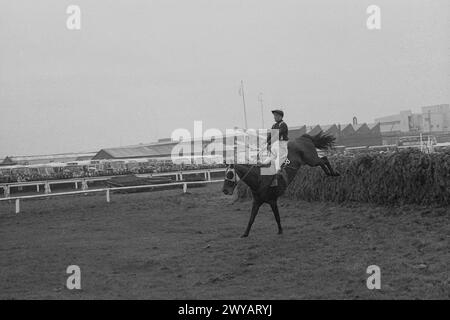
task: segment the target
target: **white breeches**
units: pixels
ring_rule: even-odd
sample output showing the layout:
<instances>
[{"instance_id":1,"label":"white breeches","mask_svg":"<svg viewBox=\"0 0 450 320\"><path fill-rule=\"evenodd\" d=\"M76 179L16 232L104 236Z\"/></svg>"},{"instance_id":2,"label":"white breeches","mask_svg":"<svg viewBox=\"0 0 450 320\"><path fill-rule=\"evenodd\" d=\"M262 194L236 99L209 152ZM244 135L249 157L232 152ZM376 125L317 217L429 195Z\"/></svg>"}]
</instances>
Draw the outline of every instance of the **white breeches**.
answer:
<instances>
[{"instance_id":1,"label":"white breeches","mask_svg":"<svg viewBox=\"0 0 450 320\"><path fill-rule=\"evenodd\" d=\"M276 141L271 147L271 152L267 158L262 161L262 164L271 164L271 166L266 168L262 167L261 172L262 175L273 175L277 173L281 169L281 165L284 163L287 158L288 151L287 148L287 141Z\"/></svg>"}]
</instances>

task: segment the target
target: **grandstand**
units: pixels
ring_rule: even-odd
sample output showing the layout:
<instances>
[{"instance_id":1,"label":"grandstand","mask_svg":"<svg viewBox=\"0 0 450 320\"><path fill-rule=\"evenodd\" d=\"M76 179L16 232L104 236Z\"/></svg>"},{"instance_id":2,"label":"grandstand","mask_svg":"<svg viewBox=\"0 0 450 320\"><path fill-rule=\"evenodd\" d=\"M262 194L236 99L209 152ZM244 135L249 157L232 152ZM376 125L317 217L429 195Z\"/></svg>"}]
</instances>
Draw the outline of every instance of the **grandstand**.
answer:
<instances>
[{"instance_id":1,"label":"grandstand","mask_svg":"<svg viewBox=\"0 0 450 320\"><path fill-rule=\"evenodd\" d=\"M150 158L167 157L171 155L172 148L175 146L176 142L172 142L168 143L161 143L145 145L137 145L112 148L105 149L101 149L93 158L93 160L112 159L119 159L142 158Z\"/></svg>"},{"instance_id":2,"label":"grandstand","mask_svg":"<svg viewBox=\"0 0 450 320\"><path fill-rule=\"evenodd\" d=\"M75 161L90 160L95 156L96 152L87 152L83 153L69 153L57 154L43 155L21 156L6 156L0 164L1 166L22 165L29 165L50 163L57 162L68 162Z\"/></svg>"},{"instance_id":3,"label":"grandstand","mask_svg":"<svg viewBox=\"0 0 450 320\"><path fill-rule=\"evenodd\" d=\"M192 155L202 155L202 151L212 140L201 141L202 146L200 150L195 150L194 145L194 140L187 140L182 142L178 141L173 141L170 139L161 139L156 143L135 145L104 149L97 152L93 158L93 160L118 159L128 159L151 158L156 158L154 159L171 157L173 148L181 143L192 151Z\"/></svg>"}]
</instances>

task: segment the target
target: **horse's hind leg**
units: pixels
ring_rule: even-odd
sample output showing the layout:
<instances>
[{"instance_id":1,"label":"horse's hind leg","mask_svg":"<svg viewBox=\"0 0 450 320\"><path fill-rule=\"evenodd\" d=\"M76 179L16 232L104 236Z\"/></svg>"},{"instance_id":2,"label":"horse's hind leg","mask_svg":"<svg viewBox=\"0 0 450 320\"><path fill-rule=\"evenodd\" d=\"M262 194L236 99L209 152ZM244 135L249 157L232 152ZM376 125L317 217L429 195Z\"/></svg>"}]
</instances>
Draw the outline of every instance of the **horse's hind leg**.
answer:
<instances>
[{"instance_id":1,"label":"horse's hind leg","mask_svg":"<svg viewBox=\"0 0 450 320\"><path fill-rule=\"evenodd\" d=\"M320 166L325 173L326 175L331 176L332 174L326 164L326 161L322 158L320 158L314 145L313 146L311 142L311 146L304 146L304 150L300 150L298 153L302 161L306 164L312 167Z\"/></svg>"},{"instance_id":2,"label":"horse's hind leg","mask_svg":"<svg viewBox=\"0 0 450 320\"><path fill-rule=\"evenodd\" d=\"M250 218L246 229L244 233L241 237L248 237L250 230L257 214L262 203L256 200L253 201L253 203Z\"/></svg>"},{"instance_id":3,"label":"horse's hind leg","mask_svg":"<svg viewBox=\"0 0 450 320\"><path fill-rule=\"evenodd\" d=\"M278 234L282 234L283 232L281 225L281 222L279 213L277 203L276 201L272 201L271 203L270 201L270 205L274 214L276 222L277 222L278 230Z\"/></svg>"},{"instance_id":4,"label":"horse's hind leg","mask_svg":"<svg viewBox=\"0 0 450 320\"><path fill-rule=\"evenodd\" d=\"M334 170L333 169L327 157L326 156L322 156L324 157L321 157L321 159L324 163L325 165L329 170L331 176L340 176L340 174Z\"/></svg>"}]
</instances>

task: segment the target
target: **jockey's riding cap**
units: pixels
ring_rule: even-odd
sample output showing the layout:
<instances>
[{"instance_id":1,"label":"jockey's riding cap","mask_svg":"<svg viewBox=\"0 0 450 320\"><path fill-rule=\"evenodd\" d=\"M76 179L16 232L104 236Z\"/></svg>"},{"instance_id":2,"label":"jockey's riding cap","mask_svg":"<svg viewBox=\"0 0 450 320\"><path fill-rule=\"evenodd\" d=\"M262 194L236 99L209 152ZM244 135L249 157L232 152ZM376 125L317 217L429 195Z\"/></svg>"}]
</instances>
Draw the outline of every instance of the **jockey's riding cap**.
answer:
<instances>
[{"instance_id":1,"label":"jockey's riding cap","mask_svg":"<svg viewBox=\"0 0 450 320\"><path fill-rule=\"evenodd\" d=\"M274 110L270 111L274 114L278 114L282 116L283 118L284 116L284 112L281 110L275 109L277 110Z\"/></svg>"}]
</instances>

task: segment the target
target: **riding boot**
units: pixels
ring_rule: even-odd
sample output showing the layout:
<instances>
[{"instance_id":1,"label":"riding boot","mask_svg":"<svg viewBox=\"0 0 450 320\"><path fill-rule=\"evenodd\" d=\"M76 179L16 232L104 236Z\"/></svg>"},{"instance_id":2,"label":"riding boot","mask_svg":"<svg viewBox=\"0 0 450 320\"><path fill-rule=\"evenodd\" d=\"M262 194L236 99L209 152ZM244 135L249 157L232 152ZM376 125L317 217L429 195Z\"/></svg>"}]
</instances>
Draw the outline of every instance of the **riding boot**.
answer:
<instances>
[{"instance_id":1,"label":"riding boot","mask_svg":"<svg viewBox=\"0 0 450 320\"><path fill-rule=\"evenodd\" d=\"M287 187L288 181L288 177L286 171L287 170L282 169L281 172L282 173L280 173L286 184Z\"/></svg>"},{"instance_id":2,"label":"riding boot","mask_svg":"<svg viewBox=\"0 0 450 320\"><path fill-rule=\"evenodd\" d=\"M278 174L275 174L273 177L272 184L271 182L270 187L277 187L278 185Z\"/></svg>"}]
</instances>

